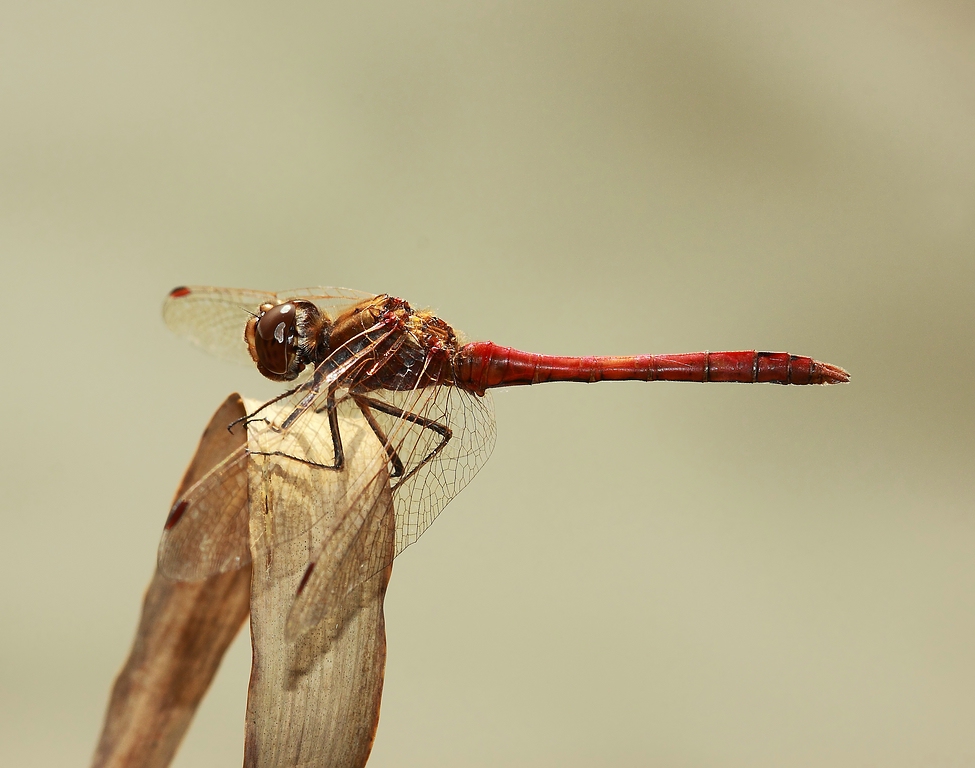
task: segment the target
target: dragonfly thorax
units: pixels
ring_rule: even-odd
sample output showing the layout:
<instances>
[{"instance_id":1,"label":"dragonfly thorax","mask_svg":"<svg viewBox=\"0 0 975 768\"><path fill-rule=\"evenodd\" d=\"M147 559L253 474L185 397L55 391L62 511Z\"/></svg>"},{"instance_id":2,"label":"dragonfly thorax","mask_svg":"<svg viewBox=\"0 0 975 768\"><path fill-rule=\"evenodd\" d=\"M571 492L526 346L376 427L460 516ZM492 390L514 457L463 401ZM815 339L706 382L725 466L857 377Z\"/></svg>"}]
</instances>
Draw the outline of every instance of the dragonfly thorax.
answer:
<instances>
[{"instance_id":1,"label":"dragonfly thorax","mask_svg":"<svg viewBox=\"0 0 975 768\"><path fill-rule=\"evenodd\" d=\"M451 327L428 311L415 311L405 300L383 295L359 303L338 317L327 333L327 342L320 346L318 351L341 358L348 354L358 357L354 373L350 370L350 379L360 391L379 389L402 391L445 383L445 374L450 371L450 362L457 349L456 337Z\"/></svg>"}]
</instances>

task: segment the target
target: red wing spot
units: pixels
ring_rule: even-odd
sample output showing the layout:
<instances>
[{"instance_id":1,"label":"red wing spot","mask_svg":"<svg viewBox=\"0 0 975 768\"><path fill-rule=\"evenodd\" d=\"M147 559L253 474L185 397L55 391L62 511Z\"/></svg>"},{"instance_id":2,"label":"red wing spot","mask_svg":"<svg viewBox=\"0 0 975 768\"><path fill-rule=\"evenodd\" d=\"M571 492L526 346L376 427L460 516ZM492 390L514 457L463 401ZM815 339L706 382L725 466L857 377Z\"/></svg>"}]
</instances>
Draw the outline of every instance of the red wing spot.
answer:
<instances>
[{"instance_id":1,"label":"red wing spot","mask_svg":"<svg viewBox=\"0 0 975 768\"><path fill-rule=\"evenodd\" d=\"M296 595L300 595L301 594L314 570L316 563L311 561L308 566L305 573L302 578L298 586Z\"/></svg>"},{"instance_id":2,"label":"red wing spot","mask_svg":"<svg viewBox=\"0 0 975 768\"><path fill-rule=\"evenodd\" d=\"M189 505L189 501L182 500L173 507L169 514L164 526L165 531L171 530L179 521L185 512Z\"/></svg>"},{"instance_id":3,"label":"red wing spot","mask_svg":"<svg viewBox=\"0 0 975 768\"><path fill-rule=\"evenodd\" d=\"M169 294L170 298L178 298L185 297L191 293L191 289L185 286L181 286L173 289Z\"/></svg>"}]
</instances>

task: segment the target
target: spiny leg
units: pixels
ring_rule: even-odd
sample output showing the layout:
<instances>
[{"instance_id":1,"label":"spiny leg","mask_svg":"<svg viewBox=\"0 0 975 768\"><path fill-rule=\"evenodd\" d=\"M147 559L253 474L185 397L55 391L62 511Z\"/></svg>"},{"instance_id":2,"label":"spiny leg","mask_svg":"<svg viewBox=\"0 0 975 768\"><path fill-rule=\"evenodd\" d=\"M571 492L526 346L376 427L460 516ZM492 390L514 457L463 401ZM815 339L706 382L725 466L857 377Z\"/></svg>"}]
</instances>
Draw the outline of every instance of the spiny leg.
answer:
<instances>
[{"instance_id":1,"label":"spiny leg","mask_svg":"<svg viewBox=\"0 0 975 768\"><path fill-rule=\"evenodd\" d=\"M397 408L386 403L367 396L359 395L352 395L361 409L364 404L379 411L415 424L435 432L441 436L441 442L412 469L399 480L398 486L404 482L426 464L433 460L445 447L452 437L452 430L446 425L420 415ZM404 466L387 438L377 424L373 425L371 417L367 415L367 419L384 446L388 446L387 453L391 451L390 460L396 468Z\"/></svg>"},{"instance_id":2,"label":"spiny leg","mask_svg":"<svg viewBox=\"0 0 975 768\"><path fill-rule=\"evenodd\" d=\"M272 451L268 452L252 451L251 455L276 456L287 458L316 468L340 471L344 468L344 450L342 442L334 393L334 387L327 394L325 409L327 414L333 447L333 466L294 456L282 451Z\"/></svg>"},{"instance_id":3,"label":"spiny leg","mask_svg":"<svg viewBox=\"0 0 975 768\"><path fill-rule=\"evenodd\" d=\"M371 412L367 399L362 396L356 395L352 395L353 400L359 408L368 423L383 446L389 460L393 467L393 471L390 477L401 477L404 473L404 466L395 449L390 443L387 437Z\"/></svg>"},{"instance_id":4,"label":"spiny leg","mask_svg":"<svg viewBox=\"0 0 975 768\"><path fill-rule=\"evenodd\" d=\"M259 419L253 418L262 411L271 405L295 394L309 383L303 383L267 401L254 411L230 423L227 427L228 431L232 432L234 427L241 423L246 426L253 422L264 421L268 426L274 428L269 420L263 417Z\"/></svg>"}]
</instances>

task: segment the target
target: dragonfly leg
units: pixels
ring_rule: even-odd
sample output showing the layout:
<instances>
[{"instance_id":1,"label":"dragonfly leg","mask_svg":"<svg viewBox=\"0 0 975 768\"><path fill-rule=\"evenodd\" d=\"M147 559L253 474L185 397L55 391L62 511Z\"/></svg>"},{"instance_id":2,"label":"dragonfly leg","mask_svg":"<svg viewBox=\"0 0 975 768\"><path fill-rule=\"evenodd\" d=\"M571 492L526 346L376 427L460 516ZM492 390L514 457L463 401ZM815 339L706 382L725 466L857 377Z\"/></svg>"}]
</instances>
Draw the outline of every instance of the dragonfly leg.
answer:
<instances>
[{"instance_id":1,"label":"dragonfly leg","mask_svg":"<svg viewBox=\"0 0 975 768\"><path fill-rule=\"evenodd\" d=\"M271 405L294 394L308 384L304 383L287 391L262 404L258 409L253 412L235 420L227 426L227 430L232 433L235 426L242 423L246 426L253 422L263 421L269 426L271 426L271 422L265 418L253 418L259 413Z\"/></svg>"},{"instance_id":2,"label":"dragonfly leg","mask_svg":"<svg viewBox=\"0 0 975 768\"><path fill-rule=\"evenodd\" d=\"M404 466L395 449L390 443L387 437L373 415L370 409L370 404L367 399L359 395L352 395L353 400L359 408L363 415L375 434L382 444L390 462L393 466L393 471L391 477L401 477L404 473Z\"/></svg>"},{"instance_id":3,"label":"dragonfly leg","mask_svg":"<svg viewBox=\"0 0 975 768\"><path fill-rule=\"evenodd\" d=\"M333 447L333 465L326 464L295 456L282 451L271 451L267 452L251 451L251 455L270 456L277 456L291 459L307 465L322 469L341 471L344 467L344 450L342 442L334 393L332 388L327 396L325 405Z\"/></svg>"},{"instance_id":4,"label":"dragonfly leg","mask_svg":"<svg viewBox=\"0 0 975 768\"><path fill-rule=\"evenodd\" d=\"M433 460L445 447L452 437L452 430L446 425L423 416L399 409L384 402L362 395L357 395L353 397L361 409L364 404L379 411L400 419L417 424L440 435L442 439L438 445L414 467L401 477L399 481L393 489L404 482L426 464ZM404 468L402 462L397 455L395 461L392 457L395 453L387 438L377 424L373 425L373 419L366 415L367 419L384 446L388 446L387 453L392 452L390 460L397 467Z\"/></svg>"}]
</instances>

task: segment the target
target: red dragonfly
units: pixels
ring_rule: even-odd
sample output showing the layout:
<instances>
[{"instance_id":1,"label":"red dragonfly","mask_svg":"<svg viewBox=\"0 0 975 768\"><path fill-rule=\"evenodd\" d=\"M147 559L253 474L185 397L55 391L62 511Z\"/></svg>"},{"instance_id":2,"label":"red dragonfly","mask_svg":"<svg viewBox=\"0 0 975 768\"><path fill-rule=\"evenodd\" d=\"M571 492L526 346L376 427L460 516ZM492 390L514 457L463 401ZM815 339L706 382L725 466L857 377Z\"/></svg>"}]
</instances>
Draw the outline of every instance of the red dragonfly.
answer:
<instances>
[{"instance_id":1,"label":"red dragonfly","mask_svg":"<svg viewBox=\"0 0 975 768\"><path fill-rule=\"evenodd\" d=\"M612 357L565 357L528 353L486 342L465 343L448 324L427 310L414 310L404 299L333 288L315 288L276 293L206 287L178 287L167 298L163 313L168 327L218 356L252 361L266 378L294 385L247 417L247 426L282 438L300 436L303 429L318 429L317 440L279 442L284 449L261 451L324 483L329 474L346 471L344 434L351 422L379 439L386 465L367 464L377 481L391 485L396 543L381 548L370 538L368 548L394 554L371 559L362 533L369 512L361 509L373 478L345 483L354 496L343 500L345 518L330 528L333 533L306 565L288 621L288 635L296 636L316 625L325 613L321 603L348 593L384 567L424 532L443 508L474 476L494 449L495 425L490 388L558 381L593 382L619 380L809 384L847 383L849 375L838 367L786 353L746 351ZM158 551L161 572L180 580L197 580L246 565L251 559L247 530L247 485L241 470L256 452L252 446L237 449L173 503ZM275 546L296 537L316 522L300 515L273 532ZM332 560L357 560L350 569Z\"/></svg>"}]
</instances>

